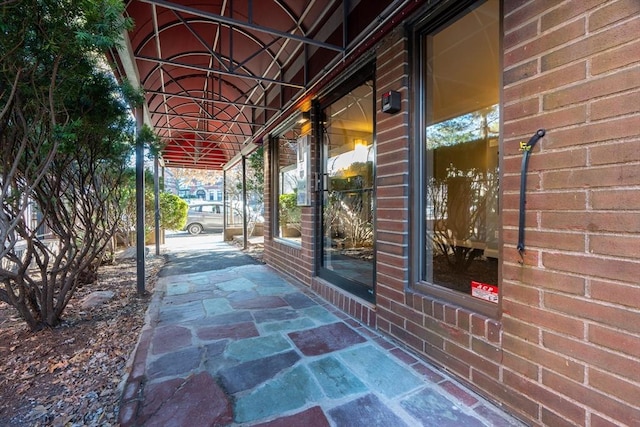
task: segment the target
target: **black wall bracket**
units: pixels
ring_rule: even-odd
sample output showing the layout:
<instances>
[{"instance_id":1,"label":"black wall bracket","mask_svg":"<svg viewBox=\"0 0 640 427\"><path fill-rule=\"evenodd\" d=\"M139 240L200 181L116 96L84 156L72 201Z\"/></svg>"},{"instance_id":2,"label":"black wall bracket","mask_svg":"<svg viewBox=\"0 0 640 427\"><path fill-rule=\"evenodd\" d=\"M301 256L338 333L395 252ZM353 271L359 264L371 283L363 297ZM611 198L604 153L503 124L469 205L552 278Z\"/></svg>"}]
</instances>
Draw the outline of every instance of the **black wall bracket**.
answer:
<instances>
[{"instance_id":1,"label":"black wall bracket","mask_svg":"<svg viewBox=\"0 0 640 427\"><path fill-rule=\"evenodd\" d=\"M521 259L522 264L524 261L525 245L524 241L525 225L526 186L526 177L529 157L533 148L540 138L544 137L546 132L544 129L539 129L530 139L527 143L523 142L520 142L520 150L523 151L523 155L521 169L520 194L519 217L519 225L517 249Z\"/></svg>"}]
</instances>

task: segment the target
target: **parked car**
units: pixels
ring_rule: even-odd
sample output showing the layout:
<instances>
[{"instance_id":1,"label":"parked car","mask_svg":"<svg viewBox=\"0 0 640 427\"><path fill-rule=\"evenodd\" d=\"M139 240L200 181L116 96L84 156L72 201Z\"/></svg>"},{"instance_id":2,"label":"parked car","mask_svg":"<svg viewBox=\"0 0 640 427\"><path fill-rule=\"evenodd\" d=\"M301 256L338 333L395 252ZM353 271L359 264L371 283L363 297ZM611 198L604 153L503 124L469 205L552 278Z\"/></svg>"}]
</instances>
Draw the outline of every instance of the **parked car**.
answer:
<instances>
[{"instance_id":1,"label":"parked car","mask_svg":"<svg viewBox=\"0 0 640 427\"><path fill-rule=\"evenodd\" d=\"M223 205L219 202L211 202L209 203L203 203L192 205L189 207L186 227L185 228L190 234L195 235L199 234L203 231L212 229L219 230L223 228Z\"/></svg>"}]
</instances>

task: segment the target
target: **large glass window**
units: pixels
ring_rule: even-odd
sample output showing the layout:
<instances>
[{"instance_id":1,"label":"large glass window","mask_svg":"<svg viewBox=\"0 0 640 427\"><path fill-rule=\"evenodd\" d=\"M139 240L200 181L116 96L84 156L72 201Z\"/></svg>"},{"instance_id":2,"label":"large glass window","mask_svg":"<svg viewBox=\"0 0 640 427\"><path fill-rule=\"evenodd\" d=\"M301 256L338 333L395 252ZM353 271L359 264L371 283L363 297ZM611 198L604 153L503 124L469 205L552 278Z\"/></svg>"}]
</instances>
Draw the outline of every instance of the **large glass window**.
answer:
<instances>
[{"instance_id":1,"label":"large glass window","mask_svg":"<svg viewBox=\"0 0 640 427\"><path fill-rule=\"evenodd\" d=\"M298 141L300 137L300 127L302 119L295 126L279 135L275 140L276 146L276 170L277 174L276 181L277 192L276 207L277 223L274 234L278 237L299 244L301 239L302 222L301 219L301 208L297 203L298 181L297 159L298 155Z\"/></svg>"},{"instance_id":2,"label":"large glass window","mask_svg":"<svg viewBox=\"0 0 640 427\"><path fill-rule=\"evenodd\" d=\"M375 256L373 219L374 197L374 120L373 80L368 80L322 110L324 121L322 126L323 146L323 162L324 182L322 196L322 253L320 275L352 293L369 301L374 301L374 254Z\"/></svg>"},{"instance_id":3,"label":"large glass window","mask_svg":"<svg viewBox=\"0 0 640 427\"><path fill-rule=\"evenodd\" d=\"M499 91L500 85L500 15L499 0L489 0L476 3L445 25L434 30L430 29L420 35L422 91L422 138L424 165L423 194L425 242L423 280L433 286L445 288L493 302L497 302L499 217L498 202L498 153L500 126Z\"/></svg>"}]
</instances>

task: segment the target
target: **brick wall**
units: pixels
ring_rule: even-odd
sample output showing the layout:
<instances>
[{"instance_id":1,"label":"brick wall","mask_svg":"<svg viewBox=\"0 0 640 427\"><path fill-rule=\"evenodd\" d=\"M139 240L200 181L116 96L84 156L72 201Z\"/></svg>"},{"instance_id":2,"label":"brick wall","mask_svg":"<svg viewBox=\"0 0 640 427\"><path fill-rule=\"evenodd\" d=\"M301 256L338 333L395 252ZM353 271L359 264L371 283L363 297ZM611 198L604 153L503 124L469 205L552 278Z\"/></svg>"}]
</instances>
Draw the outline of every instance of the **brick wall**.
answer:
<instances>
[{"instance_id":1,"label":"brick wall","mask_svg":"<svg viewBox=\"0 0 640 427\"><path fill-rule=\"evenodd\" d=\"M412 125L408 100L410 83L408 39L400 26L376 47L376 249L376 307L369 306L313 276L313 212L310 207L304 214L303 245L299 253L269 238L265 255L269 263L310 285L328 301L396 339L455 374L485 396L501 403L515 414L533 424L557 426L589 426L640 425L640 37L640 0L504 0L503 138L501 144L502 263L500 313L495 317L487 317L413 290L411 280L410 244L417 236L410 236ZM527 140L540 127L548 132L532 152L528 173L526 253L523 261L516 252L521 155L518 142ZM388 90L400 91L403 102L401 112L391 115L380 112L379 97Z\"/></svg>"},{"instance_id":2,"label":"brick wall","mask_svg":"<svg viewBox=\"0 0 640 427\"><path fill-rule=\"evenodd\" d=\"M300 246L282 239L275 238L271 225L273 221L273 211L276 207L273 199L278 190L273 187L271 158L272 152L271 147L265 147L265 160L264 164L265 182L264 198L265 204L264 261L277 269L303 283L310 285L313 268L312 247L313 236L312 219L311 215L312 211L311 207L302 208L302 236L303 244ZM278 144L277 139L273 139L268 144Z\"/></svg>"},{"instance_id":3,"label":"brick wall","mask_svg":"<svg viewBox=\"0 0 640 427\"><path fill-rule=\"evenodd\" d=\"M410 290L408 240L410 124L407 108L393 116L377 113L377 184L378 208L377 227L377 327L459 376L484 395L504 403L512 412L536 425L640 425L640 257L640 38L640 4L637 0L552 2L505 0L505 4L502 178L503 229L502 312L497 318L488 318ZM388 89L399 90L407 100L407 74L406 41L398 31L379 46L377 54L377 98ZM526 254L522 265L516 250L521 156L519 142L528 139L540 127L548 131L531 156L528 176Z\"/></svg>"},{"instance_id":4,"label":"brick wall","mask_svg":"<svg viewBox=\"0 0 640 427\"><path fill-rule=\"evenodd\" d=\"M377 141L377 255L377 326L379 330L402 342L420 354L453 373L483 394L496 401L508 402L513 406L526 406L525 400L517 396L510 396L500 384L501 361L503 357L502 346L502 325L498 320L489 318L412 290L409 273L410 269L409 249L410 239L419 237L410 235L410 166L412 146L408 82L409 68L408 41L403 32L399 29L379 46L377 52L377 100L388 90L400 91L403 104L401 112L391 115L378 112L376 125Z\"/></svg>"},{"instance_id":5,"label":"brick wall","mask_svg":"<svg viewBox=\"0 0 640 427\"><path fill-rule=\"evenodd\" d=\"M376 295L378 318L378 329L396 335L404 328L402 313L397 313L397 307L405 302L405 288L408 282L409 254L409 147L408 66L407 41L400 27L377 47L376 62L376 202ZM401 111L394 114L381 113L380 101L382 94L390 90L399 91L402 100Z\"/></svg>"},{"instance_id":6,"label":"brick wall","mask_svg":"<svg viewBox=\"0 0 640 427\"><path fill-rule=\"evenodd\" d=\"M636 0L539 2L506 0L504 24L504 98L503 185L504 257L502 281L503 364L499 371L505 395L520 394L526 400L520 409L528 418L547 425L636 425L640 424L640 158L640 2ZM526 252L523 265L516 262L517 224L521 154L517 143L530 137L540 127L548 131L531 155L528 178Z\"/></svg>"}]
</instances>

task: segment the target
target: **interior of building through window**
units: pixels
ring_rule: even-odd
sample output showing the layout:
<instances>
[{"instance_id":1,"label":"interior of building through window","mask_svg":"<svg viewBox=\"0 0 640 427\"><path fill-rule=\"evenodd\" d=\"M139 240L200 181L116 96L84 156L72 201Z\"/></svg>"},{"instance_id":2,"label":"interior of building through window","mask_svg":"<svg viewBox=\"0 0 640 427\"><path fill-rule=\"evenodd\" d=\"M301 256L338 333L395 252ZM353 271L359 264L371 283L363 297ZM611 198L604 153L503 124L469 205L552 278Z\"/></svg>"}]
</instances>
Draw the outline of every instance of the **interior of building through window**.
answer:
<instances>
[{"instance_id":1,"label":"interior of building through window","mask_svg":"<svg viewBox=\"0 0 640 427\"><path fill-rule=\"evenodd\" d=\"M426 168L426 258L425 281L466 293L479 286L498 286L498 226L499 222L498 199L498 150L500 114L499 103L499 0L489 0L472 9L438 31L425 36L425 83L426 127L425 132ZM490 294L485 299L497 301L497 295Z\"/></svg>"}]
</instances>

